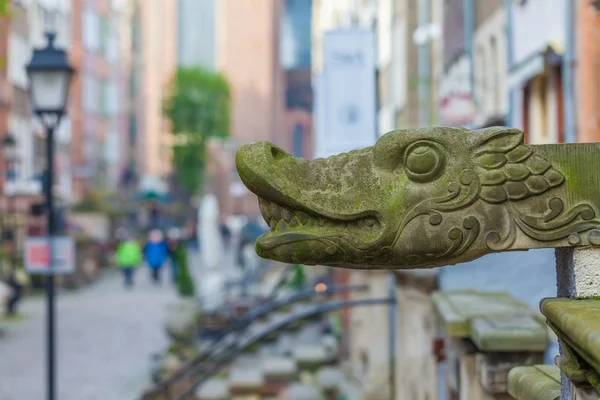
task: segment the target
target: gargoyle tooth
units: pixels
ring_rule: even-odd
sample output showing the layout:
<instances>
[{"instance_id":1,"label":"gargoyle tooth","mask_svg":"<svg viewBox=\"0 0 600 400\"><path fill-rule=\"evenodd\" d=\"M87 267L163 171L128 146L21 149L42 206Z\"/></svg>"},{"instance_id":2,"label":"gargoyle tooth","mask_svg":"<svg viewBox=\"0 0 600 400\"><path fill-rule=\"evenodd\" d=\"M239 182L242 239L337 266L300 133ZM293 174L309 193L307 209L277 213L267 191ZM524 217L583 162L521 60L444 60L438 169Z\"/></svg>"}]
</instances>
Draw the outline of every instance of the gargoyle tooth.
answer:
<instances>
[{"instance_id":1,"label":"gargoyle tooth","mask_svg":"<svg viewBox=\"0 0 600 400\"><path fill-rule=\"evenodd\" d=\"M288 225L285 220L280 220L277 225L278 230L286 230L288 229Z\"/></svg>"},{"instance_id":2,"label":"gargoyle tooth","mask_svg":"<svg viewBox=\"0 0 600 400\"><path fill-rule=\"evenodd\" d=\"M281 213L281 214L283 218L286 222L290 222L292 219L294 215L295 214L291 211L285 208L284 207Z\"/></svg>"},{"instance_id":3,"label":"gargoyle tooth","mask_svg":"<svg viewBox=\"0 0 600 400\"><path fill-rule=\"evenodd\" d=\"M277 221L275 219L271 219L269 223L269 225L271 229L275 229L277 225Z\"/></svg>"},{"instance_id":4,"label":"gargoyle tooth","mask_svg":"<svg viewBox=\"0 0 600 400\"><path fill-rule=\"evenodd\" d=\"M319 226L323 227L326 223L325 219L321 218L318 218L317 222Z\"/></svg>"},{"instance_id":5,"label":"gargoyle tooth","mask_svg":"<svg viewBox=\"0 0 600 400\"><path fill-rule=\"evenodd\" d=\"M305 223L309 222L310 218L307 213L302 212L298 212L298 215L299 219L302 224L307 224Z\"/></svg>"},{"instance_id":6,"label":"gargoyle tooth","mask_svg":"<svg viewBox=\"0 0 600 400\"><path fill-rule=\"evenodd\" d=\"M281 207L278 205L274 203L271 203L269 208L271 216L277 221L281 219Z\"/></svg>"},{"instance_id":7,"label":"gargoyle tooth","mask_svg":"<svg viewBox=\"0 0 600 400\"><path fill-rule=\"evenodd\" d=\"M361 220L356 221L356 224L359 229L363 229L365 227L366 221L363 219L359 219Z\"/></svg>"},{"instance_id":8,"label":"gargoyle tooth","mask_svg":"<svg viewBox=\"0 0 600 400\"><path fill-rule=\"evenodd\" d=\"M260 201L259 204L259 208L261 213L264 218L268 220L270 215L268 206L264 201Z\"/></svg>"},{"instance_id":9,"label":"gargoyle tooth","mask_svg":"<svg viewBox=\"0 0 600 400\"><path fill-rule=\"evenodd\" d=\"M289 225L291 227L296 227L300 224L299 220L295 217L290 220Z\"/></svg>"}]
</instances>

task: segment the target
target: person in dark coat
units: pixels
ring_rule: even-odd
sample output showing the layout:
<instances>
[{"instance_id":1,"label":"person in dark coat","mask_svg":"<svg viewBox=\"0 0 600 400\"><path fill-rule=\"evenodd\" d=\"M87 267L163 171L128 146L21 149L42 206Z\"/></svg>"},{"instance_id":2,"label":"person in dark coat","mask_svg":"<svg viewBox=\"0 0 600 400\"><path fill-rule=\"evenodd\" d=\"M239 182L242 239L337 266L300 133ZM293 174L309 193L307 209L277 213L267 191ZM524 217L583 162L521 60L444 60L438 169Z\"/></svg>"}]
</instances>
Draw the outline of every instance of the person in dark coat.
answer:
<instances>
[{"instance_id":1,"label":"person in dark coat","mask_svg":"<svg viewBox=\"0 0 600 400\"><path fill-rule=\"evenodd\" d=\"M179 231L177 228L173 228L168 231L167 236L167 241L168 257L170 265L172 282L175 283L177 282L177 272L176 253L178 248L181 244L181 236Z\"/></svg>"},{"instance_id":2,"label":"person in dark coat","mask_svg":"<svg viewBox=\"0 0 600 400\"><path fill-rule=\"evenodd\" d=\"M230 248L232 234L229 228L225 222L221 222L220 225L221 236L222 236L224 248L227 250Z\"/></svg>"}]
</instances>

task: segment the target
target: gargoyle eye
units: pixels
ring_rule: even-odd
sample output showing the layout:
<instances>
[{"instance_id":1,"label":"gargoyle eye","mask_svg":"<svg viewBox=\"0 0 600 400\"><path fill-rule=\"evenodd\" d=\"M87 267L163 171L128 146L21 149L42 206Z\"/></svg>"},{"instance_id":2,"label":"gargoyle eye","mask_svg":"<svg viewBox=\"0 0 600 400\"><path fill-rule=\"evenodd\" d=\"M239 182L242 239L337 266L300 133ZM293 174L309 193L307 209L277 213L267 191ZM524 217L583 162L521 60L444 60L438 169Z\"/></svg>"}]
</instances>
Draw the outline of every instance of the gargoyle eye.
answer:
<instances>
[{"instance_id":1,"label":"gargoyle eye","mask_svg":"<svg viewBox=\"0 0 600 400\"><path fill-rule=\"evenodd\" d=\"M429 182L439 177L443 171L446 164L445 153L439 144L429 141L420 141L412 144L406 148L404 156L404 164L408 178L416 182Z\"/></svg>"}]
</instances>

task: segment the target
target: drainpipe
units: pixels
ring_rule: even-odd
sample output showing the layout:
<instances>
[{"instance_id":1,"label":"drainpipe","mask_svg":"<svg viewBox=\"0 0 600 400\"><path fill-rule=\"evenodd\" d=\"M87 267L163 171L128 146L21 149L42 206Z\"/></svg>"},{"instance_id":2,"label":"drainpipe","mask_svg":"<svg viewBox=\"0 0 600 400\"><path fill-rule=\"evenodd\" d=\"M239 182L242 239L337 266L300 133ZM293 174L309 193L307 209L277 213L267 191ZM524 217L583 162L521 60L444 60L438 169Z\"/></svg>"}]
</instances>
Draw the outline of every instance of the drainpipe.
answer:
<instances>
[{"instance_id":1,"label":"drainpipe","mask_svg":"<svg viewBox=\"0 0 600 400\"><path fill-rule=\"evenodd\" d=\"M474 92L475 84L474 73L473 42L474 22L474 0L463 0L464 28L465 54L468 60L470 70L469 75L470 90L472 95Z\"/></svg>"},{"instance_id":2,"label":"drainpipe","mask_svg":"<svg viewBox=\"0 0 600 400\"><path fill-rule=\"evenodd\" d=\"M393 400L396 398L396 346L397 337L396 326L397 304L396 291L396 278L394 272L388 272L388 294L390 302L388 307L389 341L389 352L388 356L389 366L389 372L390 399Z\"/></svg>"},{"instance_id":3,"label":"drainpipe","mask_svg":"<svg viewBox=\"0 0 600 400\"><path fill-rule=\"evenodd\" d=\"M513 0L504 0L505 18L506 40L507 62L507 67L508 74L509 76L514 65L514 46L513 23L512 9L513 5ZM508 87L508 108L505 120L506 125L510 126L514 125L513 117L514 109L514 88Z\"/></svg>"},{"instance_id":4,"label":"drainpipe","mask_svg":"<svg viewBox=\"0 0 600 400\"><path fill-rule=\"evenodd\" d=\"M419 126L429 126L430 116L430 51L431 41L427 39L424 43L420 44L418 51L418 55L419 99L420 106L419 109ZM419 27L423 28L428 26L430 22L430 0L419 0Z\"/></svg>"},{"instance_id":5,"label":"drainpipe","mask_svg":"<svg viewBox=\"0 0 600 400\"><path fill-rule=\"evenodd\" d=\"M575 89L574 77L575 59L575 5L571 2L565 2L566 10L565 14L566 18L565 25L566 30L565 35L565 53L563 59L562 77L563 83L563 100L565 131L564 136L565 142L576 142L577 138L576 134L575 103L574 93Z\"/></svg>"}]
</instances>

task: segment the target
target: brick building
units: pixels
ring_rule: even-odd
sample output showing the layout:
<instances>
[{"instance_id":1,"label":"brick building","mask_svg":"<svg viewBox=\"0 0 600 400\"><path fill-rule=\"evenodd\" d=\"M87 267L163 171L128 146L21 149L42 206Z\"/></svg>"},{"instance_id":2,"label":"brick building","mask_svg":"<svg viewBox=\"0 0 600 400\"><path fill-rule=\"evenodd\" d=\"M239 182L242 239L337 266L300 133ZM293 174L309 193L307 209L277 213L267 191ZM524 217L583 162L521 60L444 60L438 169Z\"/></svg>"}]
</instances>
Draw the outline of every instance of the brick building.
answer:
<instances>
[{"instance_id":1,"label":"brick building","mask_svg":"<svg viewBox=\"0 0 600 400\"><path fill-rule=\"evenodd\" d=\"M600 11L591 2L579 1L576 9L577 21L575 25L576 33L576 41L578 45L578 56L576 86L576 104L578 127L578 142L595 142L600 141L600 50L597 41L600 36Z\"/></svg>"}]
</instances>

